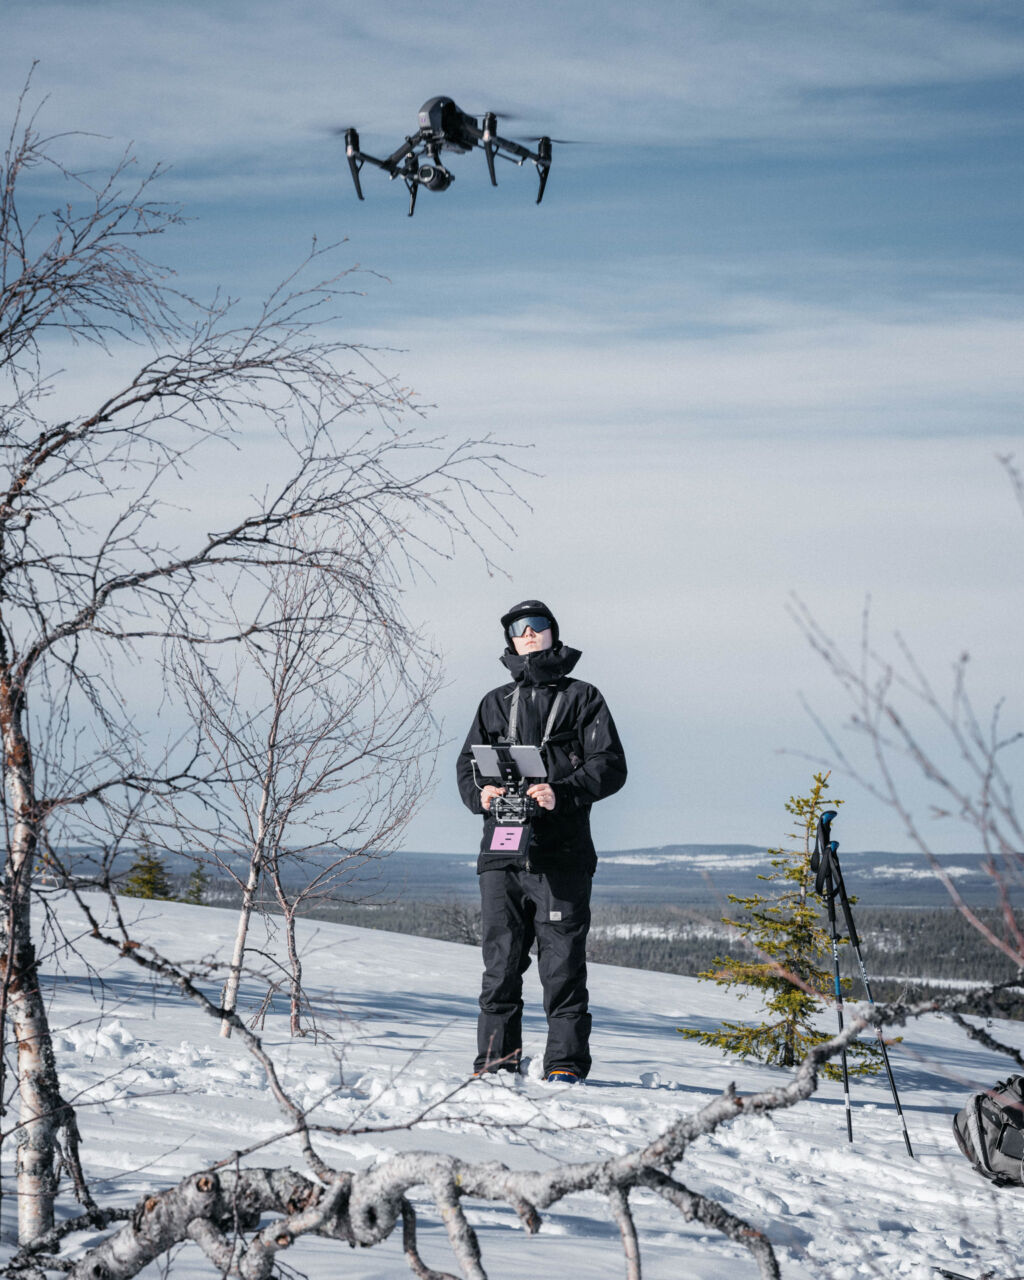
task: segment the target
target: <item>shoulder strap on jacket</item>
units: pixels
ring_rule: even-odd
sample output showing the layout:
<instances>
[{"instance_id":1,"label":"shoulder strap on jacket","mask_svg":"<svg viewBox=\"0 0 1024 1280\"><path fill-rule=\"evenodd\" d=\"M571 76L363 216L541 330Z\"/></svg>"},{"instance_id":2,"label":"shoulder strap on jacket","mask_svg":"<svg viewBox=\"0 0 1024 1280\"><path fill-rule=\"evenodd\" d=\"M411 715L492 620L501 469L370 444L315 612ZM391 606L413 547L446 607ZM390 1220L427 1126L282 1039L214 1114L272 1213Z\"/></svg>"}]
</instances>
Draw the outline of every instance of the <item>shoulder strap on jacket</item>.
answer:
<instances>
[{"instance_id":1,"label":"shoulder strap on jacket","mask_svg":"<svg viewBox=\"0 0 1024 1280\"><path fill-rule=\"evenodd\" d=\"M507 736L507 742L511 744L516 744L517 723L518 707L521 689L517 682L512 694L509 713Z\"/></svg>"},{"instance_id":2,"label":"shoulder strap on jacket","mask_svg":"<svg viewBox=\"0 0 1024 1280\"><path fill-rule=\"evenodd\" d=\"M540 746L542 748L546 746L550 738L560 704L563 699L563 692L560 688L556 693L545 725L543 737Z\"/></svg>"},{"instance_id":3,"label":"shoulder strap on jacket","mask_svg":"<svg viewBox=\"0 0 1024 1280\"><path fill-rule=\"evenodd\" d=\"M507 743L512 744L517 744L517 724L519 701L521 690L517 684L511 696L507 734ZM563 692L560 688L555 695L546 721L542 740L540 746L546 746L551 734L563 696Z\"/></svg>"}]
</instances>

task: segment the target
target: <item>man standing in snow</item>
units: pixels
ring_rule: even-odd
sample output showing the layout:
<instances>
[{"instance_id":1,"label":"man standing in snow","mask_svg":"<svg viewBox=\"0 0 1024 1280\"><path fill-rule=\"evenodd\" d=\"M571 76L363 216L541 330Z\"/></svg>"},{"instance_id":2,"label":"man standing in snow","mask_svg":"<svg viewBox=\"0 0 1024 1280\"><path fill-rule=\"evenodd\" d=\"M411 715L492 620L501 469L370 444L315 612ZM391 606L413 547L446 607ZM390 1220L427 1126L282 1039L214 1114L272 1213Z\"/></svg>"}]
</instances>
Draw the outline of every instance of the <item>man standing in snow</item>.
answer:
<instances>
[{"instance_id":1,"label":"man standing in snow","mask_svg":"<svg viewBox=\"0 0 1024 1280\"><path fill-rule=\"evenodd\" d=\"M464 804L485 819L478 870L481 893L484 971L478 1025L477 1073L518 1068L522 1045L522 976L529 964L531 944L536 940L548 1031L543 1071L546 1079L573 1083L586 1077L590 1069L586 944L590 923L591 882L597 860L588 822L592 803L618 791L626 780L626 763L621 743L604 698L594 686L569 677L582 653L560 643L557 619L540 600L525 600L501 617L507 647L500 659L514 679L484 696L458 759L458 784ZM527 850L493 851L492 801L506 792L497 779L481 779L476 772L471 746L503 743L539 746L547 769L547 778L526 790L537 805Z\"/></svg>"}]
</instances>

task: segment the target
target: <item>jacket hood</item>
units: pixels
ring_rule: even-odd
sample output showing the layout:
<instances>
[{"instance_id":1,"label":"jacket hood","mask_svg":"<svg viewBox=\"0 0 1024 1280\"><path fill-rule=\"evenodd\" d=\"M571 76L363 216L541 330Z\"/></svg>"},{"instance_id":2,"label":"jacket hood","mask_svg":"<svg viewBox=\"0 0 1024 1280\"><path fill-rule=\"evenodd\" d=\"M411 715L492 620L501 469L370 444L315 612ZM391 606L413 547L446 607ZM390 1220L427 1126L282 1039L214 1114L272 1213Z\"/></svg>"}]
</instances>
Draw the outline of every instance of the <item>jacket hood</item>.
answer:
<instances>
[{"instance_id":1,"label":"jacket hood","mask_svg":"<svg viewBox=\"0 0 1024 1280\"><path fill-rule=\"evenodd\" d=\"M500 660L507 668L515 681L527 685L537 685L553 683L573 670L582 655L581 651L562 644L549 649L523 655L507 652L502 654Z\"/></svg>"}]
</instances>

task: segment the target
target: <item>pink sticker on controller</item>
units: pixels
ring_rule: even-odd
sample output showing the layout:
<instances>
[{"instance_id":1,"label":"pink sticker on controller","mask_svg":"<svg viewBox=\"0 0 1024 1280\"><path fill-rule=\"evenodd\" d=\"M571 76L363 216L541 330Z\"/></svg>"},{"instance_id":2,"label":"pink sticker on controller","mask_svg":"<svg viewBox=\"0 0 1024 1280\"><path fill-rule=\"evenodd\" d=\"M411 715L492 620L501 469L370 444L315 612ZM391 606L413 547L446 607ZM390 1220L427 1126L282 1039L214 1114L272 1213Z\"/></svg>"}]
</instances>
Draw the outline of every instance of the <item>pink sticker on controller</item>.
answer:
<instances>
[{"instance_id":1,"label":"pink sticker on controller","mask_svg":"<svg viewBox=\"0 0 1024 1280\"><path fill-rule=\"evenodd\" d=\"M518 851L524 828L520 826L498 826L494 828L490 847L490 851Z\"/></svg>"}]
</instances>

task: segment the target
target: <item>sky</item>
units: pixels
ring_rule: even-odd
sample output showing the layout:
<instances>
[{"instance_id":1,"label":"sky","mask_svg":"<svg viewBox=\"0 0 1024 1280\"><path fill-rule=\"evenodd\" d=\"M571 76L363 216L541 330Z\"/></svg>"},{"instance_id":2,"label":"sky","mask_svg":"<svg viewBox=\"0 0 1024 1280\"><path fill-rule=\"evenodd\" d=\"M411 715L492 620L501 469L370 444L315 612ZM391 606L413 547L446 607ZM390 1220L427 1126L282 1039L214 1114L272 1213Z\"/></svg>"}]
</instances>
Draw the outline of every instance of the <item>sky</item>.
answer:
<instances>
[{"instance_id":1,"label":"sky","mask_svg":"<svg viewBox=\"0 0 1024 1280\"><path fill-rule=\"evenodd\" d=\"M1017 3L779 0L479 5L311 0L296 5L7 1L0 10L0 98L6 119L32 61L47 126L85 131L72 141L76 162L101 167L131 142L143 166L170 165L159 189L193 218L160 248L192 293L258 298L300 261L312 241L336 243L338 265L359 267L342 311L345 337L380 349L374 359L430 406L425 431L508 442L520 501L500 513L510 524L494 575L468 545L410 585L406 605L446 655L437 788L418 805L405 841L411 849L472 850L478 833L453 790L453 760L480 696L503 678L499 614L520 598L543 598L583 657L576 673L604 691L627 748L630 782L593 813L598 849L709 842L777 843L790 828L783 807L828 750L804 704L842 735L843 696L789 615L797 597L849 654L857 653L866 600L878 648L894 656L899 632L940 690L965 650L979 708L1005 697L1004 723L1020 724L1021 514L997 457L1013 452L1020 432L1024 15ZM415 125L420 104L443 93L471 112L500 111L510 137L561 137L541 206L532 169L502 165L493 191L481 155L454 156L448 193L422 192L411 220L403 187L367 166L357 201L336 129L357 126L364 150L386 155ZM847 801L840 836L851 849L908 847L893 814L838 775L833 792ZM933 822L925 830L940 851L977 847L964 832ZM216 485L198 483L196 504L217 502ZM101 376L71 360L68 379ZM915 805L927 797L907 778Z\"/></svg>"}]
</instances>

